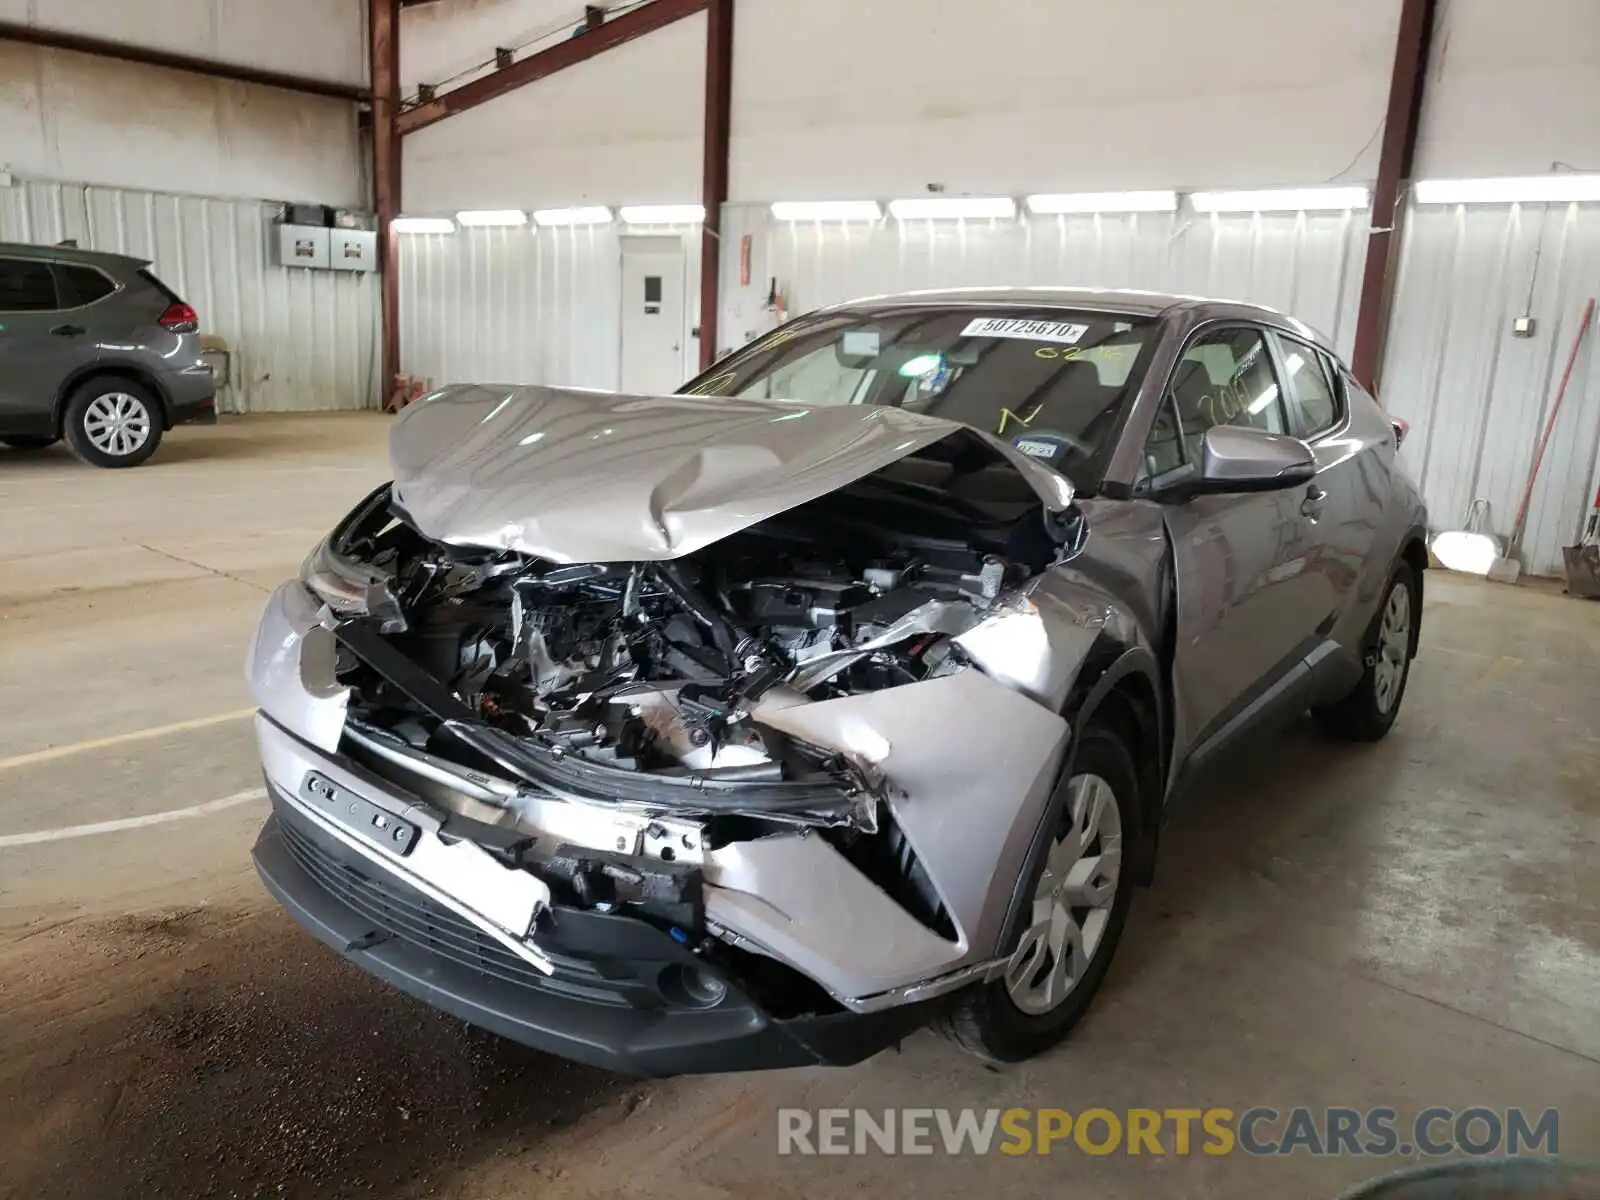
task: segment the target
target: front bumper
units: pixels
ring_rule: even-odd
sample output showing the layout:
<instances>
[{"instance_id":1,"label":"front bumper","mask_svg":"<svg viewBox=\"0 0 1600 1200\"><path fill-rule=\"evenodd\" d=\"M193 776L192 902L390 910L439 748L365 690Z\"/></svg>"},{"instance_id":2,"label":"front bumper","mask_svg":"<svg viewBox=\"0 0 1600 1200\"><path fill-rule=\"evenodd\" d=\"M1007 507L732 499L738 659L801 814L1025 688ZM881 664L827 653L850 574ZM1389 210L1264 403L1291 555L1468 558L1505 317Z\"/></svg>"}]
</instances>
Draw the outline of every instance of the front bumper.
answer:
<instances>
[{"instance_id":1,"label":"front bumper","mask_svg":"<svg viewBox=\"0 0 1600 1200\"><path fill-rule=\"evenodd\" d=\"M848 1013L788 1020L774 1019L721 976L727 992L716 1004L698 1004L675 983L686 966L715 975L706 962L659 929L633 917L556 906L537 941L556 966L548 976L510 954L473 926L327 836L269 781L274 809L252 852L256 868L268 890L300 924L358 966L430 1006L517 1042L569 1059L634 1075L655 1076L859 1062L902 1038L927 1018L926 1005L908 1005L868 1014Z\"/></svg>"}]
</instances>

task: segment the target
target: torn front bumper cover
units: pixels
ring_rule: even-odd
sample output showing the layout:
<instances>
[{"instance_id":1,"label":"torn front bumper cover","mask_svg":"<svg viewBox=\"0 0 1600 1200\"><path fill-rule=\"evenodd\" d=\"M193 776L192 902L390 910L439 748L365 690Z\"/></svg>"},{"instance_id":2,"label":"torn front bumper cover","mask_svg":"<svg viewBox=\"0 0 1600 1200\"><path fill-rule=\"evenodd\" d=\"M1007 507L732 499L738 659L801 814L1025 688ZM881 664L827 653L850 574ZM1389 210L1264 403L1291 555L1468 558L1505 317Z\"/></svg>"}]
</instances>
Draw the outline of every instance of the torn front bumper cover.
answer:
<instances>
[{"instance_id":1,"label":"torn front bumper cover","mask_svg":"<svg viewBox=\"0 0 1600 1200\"><path fill-rule=\"evenodd\" d=\"M430 763L410 763L415 790L383 764L367 767L349 749L366 746L333 671L337 640L326 611L304 585L291 582L272 595L249 657L250 688L263 709L256 726L263 764L277 811L257 850L257 864L269 888L297 919L357 964L435 1006L531 1045L591 1063L644 1074L858 1061L927 1018L925 1001L988 975L1011 892L991 880L1016 878L1042 817L1067 732L1061 718L1008 686L972 670L891 690L795 706L767 715L785 733L869 762L894 783L886 804L944 898L958 935L952 941L906 910L816 830L797 829L708 849L695 868L704 927L733 953L698 954L663 929L702 927L688 920L641 919L627 903L607 913L505 884L507 855L495 839L522 836L598 858L633 838L630 866L658 868L638 813L469 773L459 792L517 796L514 827L483 826L420 798ZM442 828L447 842L463 843L489 887L392 863L413 836L430 847ZM745 971L767 960L820 988L836 1003L767 1009L776 994ZM388 843L342 827L320 808L335 798ZM568 944L576 930L614 930L633 949ZM327 850L322 863L292 854L295 827L310 827L306 842ZM699 966L717 986L685 988L673 967ZM543 863L531 880L544 889L554 880ZM720 988L726 993L710 1007L695 1006ZM308 791L315 775L336 790ZM369 887L395 903L363 900ZM611 985L636 980L622 997Z\"/></svg>"},{"instance_id":2,"label":"torn front bumper cover","mask_svg":"<svg viewBox=\"0 0 1600 1200\"><path fill-rule=\"evenodd\" d=\"M302 804L271 785L274 810L253 851L256 868L268 890L301 925L363 969L443 1012L536 1049L604 1068L647 1076L859 1062L903 1037L927 1018L924 1005L908 1005L868 1014L844 1013L787 1020L774 1019L738 990L737 985L661 930L629 916L552 906L542 920L537 949L551 971L510 950L483 927L384 870L307 814Z\"/></svg>"}]
</instances>

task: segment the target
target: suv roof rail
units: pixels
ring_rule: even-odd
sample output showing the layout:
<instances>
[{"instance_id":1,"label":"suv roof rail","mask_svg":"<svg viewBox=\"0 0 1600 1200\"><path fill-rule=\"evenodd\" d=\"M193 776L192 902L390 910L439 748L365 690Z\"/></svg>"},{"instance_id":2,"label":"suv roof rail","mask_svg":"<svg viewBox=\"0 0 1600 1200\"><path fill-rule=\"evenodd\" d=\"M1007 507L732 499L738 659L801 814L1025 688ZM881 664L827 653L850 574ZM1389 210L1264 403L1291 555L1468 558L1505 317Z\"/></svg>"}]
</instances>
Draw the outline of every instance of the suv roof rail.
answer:
<instances>
[{"instance_id":1,"label":"suv roof rail","mask_svg":"<svg viewBox=\"0 0 1600 1200\"><path fill-rule=\"evenodd\" d=\"M151 260L147 258L68 246L26 243L0 242L0 256L93 264L119 265L125 268L137 269L150 265Z\"/></svg>"}]
</instances>

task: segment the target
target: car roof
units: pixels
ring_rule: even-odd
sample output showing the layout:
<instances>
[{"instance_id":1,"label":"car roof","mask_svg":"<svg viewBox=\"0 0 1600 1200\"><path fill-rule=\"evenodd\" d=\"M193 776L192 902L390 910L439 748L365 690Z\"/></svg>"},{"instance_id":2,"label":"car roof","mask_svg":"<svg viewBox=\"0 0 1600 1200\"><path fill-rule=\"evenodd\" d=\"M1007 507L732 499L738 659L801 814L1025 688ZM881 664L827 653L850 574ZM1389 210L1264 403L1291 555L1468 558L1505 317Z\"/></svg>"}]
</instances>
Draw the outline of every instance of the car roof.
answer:
<instances>
[{"instance_id":1,"label":"car roof","mask_svg":"<svg viewBox=\"0 0 1600 1200\"><path fill-rule=\"evenodd\" d=\"M1313 339L1328 347L1331 341L1296 318L1270 307L1248 302L1130 289L1108 289L1042 286L1038 287L976 287L914 291L863 297L827 307L821 311L834 312L915 306L939 307L976 305L1067 309L1154 318L1184 315L1194 320L1229 319L1265 322Z\"/></svg>"},{"instance_id":2,"label":"car roof","mask_svg":"<svg viewBox=\"0 0 1600 1200\"><path fill-rule=\"evenodd\" d=\"M145 258L65 246L0 242L0 256L6 257L118 267L125 269L137 269L149 265L150 260Z\"/></svg>"}]
</instances>

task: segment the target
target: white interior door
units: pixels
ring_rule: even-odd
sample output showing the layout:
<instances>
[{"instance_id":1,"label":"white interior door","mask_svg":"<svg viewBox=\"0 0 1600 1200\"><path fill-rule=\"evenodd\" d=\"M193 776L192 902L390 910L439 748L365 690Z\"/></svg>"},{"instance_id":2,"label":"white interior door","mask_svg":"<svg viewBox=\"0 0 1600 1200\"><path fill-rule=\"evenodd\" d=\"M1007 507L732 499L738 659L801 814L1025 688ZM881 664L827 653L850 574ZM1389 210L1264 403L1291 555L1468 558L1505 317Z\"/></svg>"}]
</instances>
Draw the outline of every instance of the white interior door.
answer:
<instances>
[{"instance_id":1,"label":"white interior door","mask_svg":"<svg viewBox=\"0 0 1600 1200\"><path fill-rule=\"evenodd\" d=\"M684 341L685 333L684 292L685 260L683 245L679 238L626 237L622 239L622 296L620 389L625 392L653 394L671 393L684 382Z\"/></svg>"}]
</instances>

